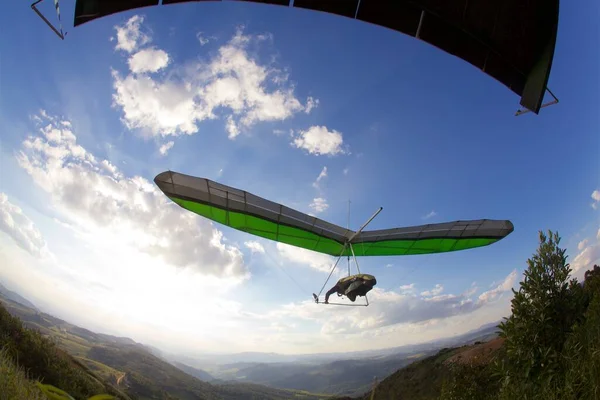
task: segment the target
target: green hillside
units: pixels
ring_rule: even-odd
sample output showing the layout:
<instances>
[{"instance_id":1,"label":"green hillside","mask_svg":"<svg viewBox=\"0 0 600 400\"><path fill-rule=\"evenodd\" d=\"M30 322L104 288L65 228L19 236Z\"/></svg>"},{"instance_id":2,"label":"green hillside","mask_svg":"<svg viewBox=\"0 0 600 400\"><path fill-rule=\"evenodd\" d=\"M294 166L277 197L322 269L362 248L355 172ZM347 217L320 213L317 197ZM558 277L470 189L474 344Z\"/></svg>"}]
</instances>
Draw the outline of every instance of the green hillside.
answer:
<instances>
[{"instance_id":1,"label":"green hillside","mask_svg":"<svg viewBox=\"0 0 600 400\"><path fill-rule=\"evenodd\" d=\"M39 380L64 390L77 399L84 399L99 393L113 394L124 400L167 399L222 399L226 400L247 399L283 400L288 399L323 400L330 396L309 393L305 391L277 389L255 384L243 383L232 383L210 384L200 380L152 354L144 346L129 339L95 333L0 296L0 361L2 375L0 393L10 393L9 399L39 399L40 393L32 381ZM27 377L23 371L28 371Z\"/></svg>"},{"instance_id":2,"label":"green hillside","mask_svg":"<svg viewBox=\"0 0 600 400\"><path fill-rule=\"evenodd\" d=\"M0 387L0 392L12 393L16 397L7 396L7 398L21 398L14 387L22 387L25 392L21 392L25 399L30 398L35 399L39 393L34 388L31 381L26 383L22 371L26 371L29 378L33 380L38 380L65 390L77 399L87 398L99 393L106 393L118 396L122 399L130 399L122 391L104 381L64 351L60 349L48 338L44 337L36 331L25 328L19 318L12 316L3 305L0 305L0 346L2 357L2 375L15 377L1 383L6 386Z\"/></svg>"}]
</instances>

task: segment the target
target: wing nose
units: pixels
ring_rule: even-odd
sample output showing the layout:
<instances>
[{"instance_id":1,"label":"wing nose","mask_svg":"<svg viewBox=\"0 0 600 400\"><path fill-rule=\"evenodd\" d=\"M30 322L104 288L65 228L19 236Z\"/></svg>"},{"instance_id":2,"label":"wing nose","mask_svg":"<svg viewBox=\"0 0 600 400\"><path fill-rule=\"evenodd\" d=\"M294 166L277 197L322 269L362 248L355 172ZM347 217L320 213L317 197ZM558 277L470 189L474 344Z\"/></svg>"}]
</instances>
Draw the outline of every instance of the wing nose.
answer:
<instances>
[{"instance_id":1,"label":"wing nose","mask_svg":"<svg viewBox=\"0 0 600 400\"><path fill-rule=\"evenodd\" d=\"M173 190L173 178L172 171L166 171L159 173L154 179L155 184L159 187L159 189L165 193L174 191Z\"/></svg>"}]
</instances>

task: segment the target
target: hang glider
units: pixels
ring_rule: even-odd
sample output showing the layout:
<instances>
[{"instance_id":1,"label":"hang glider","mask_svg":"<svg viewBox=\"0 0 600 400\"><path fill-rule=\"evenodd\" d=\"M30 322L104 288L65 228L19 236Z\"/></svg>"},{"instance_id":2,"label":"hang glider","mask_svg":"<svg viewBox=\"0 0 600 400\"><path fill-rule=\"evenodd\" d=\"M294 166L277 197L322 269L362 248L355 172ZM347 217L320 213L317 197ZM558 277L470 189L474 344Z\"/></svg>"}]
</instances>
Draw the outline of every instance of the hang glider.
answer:
<instances>
[{"instance_id":1,"label":"hang glider","mask_svg":"<svg viewBox=\"0 0 600 400\"><path fill-rule=\"evenodd\" d=\"M157 175L154 181L161 191L174 202L185 209L229 227L261 237L333 256L392 256L417 255L467 250L492 244L504 238L514 230L513 224L507 220L492 220L488 219L461 221L377 230L363 230L382 209L381 208L357 231L350 230L257 196L246 191L227 186L210 180L170 171L166 171Z\"/></svg>"}]
</instances>

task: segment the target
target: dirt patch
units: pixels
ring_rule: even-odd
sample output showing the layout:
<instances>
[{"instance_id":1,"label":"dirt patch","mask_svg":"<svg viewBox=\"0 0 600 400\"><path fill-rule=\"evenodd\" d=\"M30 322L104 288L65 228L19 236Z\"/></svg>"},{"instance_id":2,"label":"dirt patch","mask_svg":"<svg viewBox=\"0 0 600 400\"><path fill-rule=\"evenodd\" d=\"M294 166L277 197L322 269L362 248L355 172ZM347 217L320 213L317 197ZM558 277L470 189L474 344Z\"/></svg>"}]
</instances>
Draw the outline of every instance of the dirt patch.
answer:
<instances>
[{"instance_id":1,"label":"dirt patch","mask_svg":"<svg viewBox=\"0 0 600 400\"><path fill-rule=\"evenodd\" d=\"M485 364L489 362L496 351L499 350L504 342L504 338L497 338L487 342L466 347L462 350L445 360L444 363L452 363L454 362L466 364Z\"/></svg>"}]
</instances>

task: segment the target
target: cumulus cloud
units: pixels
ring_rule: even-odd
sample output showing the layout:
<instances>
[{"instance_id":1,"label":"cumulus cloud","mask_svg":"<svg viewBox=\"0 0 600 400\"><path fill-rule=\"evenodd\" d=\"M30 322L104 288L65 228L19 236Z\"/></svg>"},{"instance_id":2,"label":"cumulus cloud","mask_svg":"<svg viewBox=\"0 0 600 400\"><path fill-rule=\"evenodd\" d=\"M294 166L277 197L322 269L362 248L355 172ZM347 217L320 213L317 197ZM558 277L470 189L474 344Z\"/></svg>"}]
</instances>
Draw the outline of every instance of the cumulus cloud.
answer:
<instances>
[{"instance_id":1,"label":"cumulus cloud","mask_svg":"<svg viewBox=\"0 0 600 400\"><path fill-rule=\"evenodd\" d=\"M144 20L144 16L135 15L128 20L125 24L113 27L117 32L117 42L115 48L117 50L122 50L128 53L131 53L141 46L149 43L151 39L148 34L141 31L141 25Z\"/></svg>"},{"instance_id":2,"label":"cumulus cloud","mask_svg":"<svg viewBox=\"0 0 600 400\"><path fill-rule=\"evenodd\" d=\"M570 266L572 270L572 275L581 281L583 279L585 271L586 271L592 268L594 264L600 264L600 230L599 228L595 238L582 240L578 245L578 252L570 263Z\"/></svg>"},{"instance_id":3,"label":"cumulus cloud","mask_svg":"<svg viewBox=\"0 0 600 400\"><path fill-rule=\"evenodd\" d=\"M478 288L476 285L476 282L473 282L470 288L464 292L464 295L468 297L470 297L477 292Z\"/></svg>"},{"instance_id":4,"label":"cumulus cloud","mask_svg":"<svg viewBox=\"0 0 600 400\"><path fill-rule=\"evenodd\" d=\"M178 267L187 267L206 275L237 278L246 277L248 272L240 249L224 244L223 233L216 229L206 220L173 205L151 182L140 176L126 176L106 160L101 160L78 144L75 135L68 126L42 117L45 121L38 134L30 136L23 142L22 149L17 155L17 162L32 178L37 185L49 194L53 205L63 216L68 224L75 226L79 231L86 232L96 241L104 240L115 245L129 245L144 253L158 257L168 264Z\"/></svg>"},{"instance_id":5,"label":"cumulus cloud","mask_svg":"<svg viewBox=\"0 0 600 400\"><path fill-rule=\"evenodd\" d=\"M421 295L424 296L436 296L440 294L443 290L443 286L440 284L436 284L434 288L431 290L421 292Z\"/></svg>"},{"instance_id":6,"label":"cumulus cloud","mask_svg":"<svg viewBox=\"0 0 600 400\"><path fill-rule=\"evenodd\" d=\"M244 243L247 248L250 249L252 253L259 253L264 254L265 252L265 250L261 243L260 243L256 241L247 241Z\"/></svg>"},{"instance_id":7,"label":"cumulus cloud","mask_svg":"<svg viewBox=\"0 0 600 400\"><path fill-rule=\"evenodd\" d=\"M478 301L483 302L488 302L493 300L500 296L502 293L507 292L511 290L515 284L517 280L517 271L513 270L505 279L505 280L494 288L481 294L478 298Z\"/></svg>"},{"instance_id":8,"label":"cumulus cloud","mask_svg":"<svg viewBox=\"0 0 600 400\"><path fill-rule=\"evenodd\" d=\"M502 283L492 290L483 293L476 299L471 298L473 294L468 292L458 295L452 294L427 296L414 294L414 284L402 286L400 292L388 291L375 287L369 294L370 304L369 308L357 307L348 307L333 313L323 308L311 307L309 302L284 305L281 310L271 313L270 318L297 318L316 322L322 325L321 334L354 334L402 324L433 324L440 320L458 316L470 314L498 300L502 294L510 291L514 284L517 276L515 270L508 275Z\"/></svg>"},{"instance_id":9,"label":"cumulus cloud","mask_svg":"<svg viewBox=\"0 0 600 400\"><path fill-rule=\"evenodd\" d=\"M597 209L600 202L600 190L594 190L591 195L591 196L594 201L591 205L593 207L591 208Z\"/></svg>"},{"instance_id":10,"label":"cumulus cloud","mask_svg":"<svg viewBox=\"0 0 600 400\"><path fill-rule=\"evenodd\" d=\"M41 233L34 224L23 212L21 208L10 202L7 195L0 192L0 230L4 232L12 238L17 245L34 256L39 257L48 251L46 244Z\"/></svg>"},{"instance_id":11,"label":"cumulus cloud","mask_svg":"<svg viewBox=\"0 0 600 400\"><path fill-rule=\"evenodd\" d=\"M143 134L151 136L172 136L196 134L199 123L205 120L222 119L230 139L234 139L245 130L260 122L283 121L302 111L314 108L318 101L310 97L304 106L294 94L294 86L280 70L270 64L263 64L249 54L248 48L252 44L265 40L269 35L246 35L240 27L230 40L219 48L210 59L189 61L181 65L172 65L168 52L154 47L143 49L127 59L132 73L125 75L116 70L112 71L114 92L113 97L115 107L120 108L123 114L122 121L128 129L140 129ZM120 30L130 32L138 32L142 18L130 19ZM137 41L135 46L130 44L124 45L127 49L135 49L150 40ZM164 68L167 73L158 77L149 74ZM205 37L199 34L198 41L205 43Z\"/></svg>"},{"instance_id":12,"label":"cumulus cloud","mask_svg":"<svg viewBox=\"0 0 600 400\"><path fill-rule=\"evenodd\" d=\"M294 139L291 143L294 147L306 150L309 154L320 155L331 155L344 154L347 152L342 148L343 142L343 137L341 133L335 130L329 131L327 127L323 126L312 126L307 130L299 131Z\"/></svg>"},{"instance_id":13,"label":"cumulus cloud","mask_svg":"<svg viewBox=\"0 0 600 400\"><path fill-rule=\"evenodd\" d=\"M325 178L327 177L327 168L328 167L324 166L317 178L313 183L312 186L317 189L320 189L319 183Z\"/></svg>"},{"instance_id":14,"label":"cumulus cloud","mask_svg":"<svg viewBox=\"0 0 600 400\"><path fill-rule=\"evenodd\" d=\"M174 146L174 142L172 141L170 141L160 146L159 151L162 156L167 155L168 151Z\"/></svg>"},{"instance_id":15,"label":"cumulus cloud","mask_svg":"<svg viewBox=\"0 0 600 400\"><path fill-rule=\"evenodd\" d=\"M169 56L165 51L154 48L148 48L141 50L130 57L128 61L130 71L134 73L156 72L166 67L169 62Z\"/></svg>"},{"instance_id":16,"label":"cumulus cloud","mask_svg":"<svg viewBox=\"0 0 600 400\"><path fill-rule=\"evenodd\" d=\"M320 198L315 198L314 197L313 202L311 202L309 206L317 213L324 212L329 206L326 199L324 198L318 197Z\"/></svg>"},{"instance_id":17,"label":"cumulus cloud","mask_svg":"<svg viewBox=\"0 0 600 400\"><path fill-rule=\"evenodd\" d=\"M241 133L239 128L231 115L227 117L226 129L228 133L228 138L233 139Z\"/></svg>"},{"instance_id":18,"label":"cumulus cloud","mask_svg":"<svg viewBox=\"0 0 600 400\"><path fill-rule=\"evenodd\" d=\"M305 113L309 114L314 108L318 107L319 103L319 100L309 96L307 99L307 101L305 109Z\"/></svg>"},{"instance_id":19,"label":"cumulus cloud","mask_svg":"<svg viewBox=\"0 0 600 400\"><path fill-rule=\"evenodd\" d=\"M280 256L286 260L301 265L306 265L316 270L329 273L335 261L332 257L322 253L315 252L294 246L289 245L282 243L277 243L277 249Z\"/></svg>"}]
</instances>

